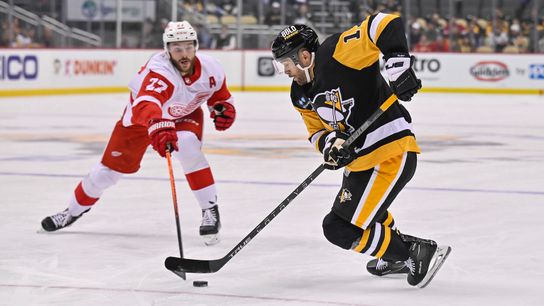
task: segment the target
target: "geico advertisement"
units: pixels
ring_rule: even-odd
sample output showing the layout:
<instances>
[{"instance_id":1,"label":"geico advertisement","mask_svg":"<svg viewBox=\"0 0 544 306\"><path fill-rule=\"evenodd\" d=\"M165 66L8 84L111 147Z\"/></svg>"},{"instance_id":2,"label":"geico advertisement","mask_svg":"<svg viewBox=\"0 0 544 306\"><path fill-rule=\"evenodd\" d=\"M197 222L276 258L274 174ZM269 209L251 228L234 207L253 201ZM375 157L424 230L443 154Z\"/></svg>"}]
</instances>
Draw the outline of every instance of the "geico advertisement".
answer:
<instances>
[{"instance_id":1,"label":"geico advertisement","mask_svg":"<svg viewBox=\"0 0 544 306\"><path fill-rule=\"evenodd\" d=\"M26 80L32 81L37 80L39 73L39 61L38 57L34 54L0 54L0 80L2 80L2 84L6 84L10 81L17 82L17 81Z\"/></svg>"}]
</instances>

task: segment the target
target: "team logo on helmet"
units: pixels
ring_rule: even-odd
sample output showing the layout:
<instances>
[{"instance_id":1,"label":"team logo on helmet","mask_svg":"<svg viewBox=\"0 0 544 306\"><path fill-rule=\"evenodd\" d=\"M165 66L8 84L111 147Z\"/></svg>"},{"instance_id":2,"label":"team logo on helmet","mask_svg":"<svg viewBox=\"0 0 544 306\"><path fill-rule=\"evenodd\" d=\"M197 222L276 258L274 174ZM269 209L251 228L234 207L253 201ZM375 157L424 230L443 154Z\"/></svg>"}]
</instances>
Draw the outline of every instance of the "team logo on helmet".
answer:
<instances>
[{"instance_id":1,"label":"team logo on helmet","mask_svg":"<svg viewBox=\"0 0 544 306\"><path fill-rule=\"evenodd\" d=\"M299 48L303 47L307 49L311 52L315 52L319 46L319 42L317 34L313 29L305 25L297 24L286 27L281 31L274 40L271 47L274 58L279 59L296 52Z\"/></svg>"},{"instance_id":2,"label":"team logo on helmet","mask_svg":"<svg viewBox=\"0 0 544 306\"><path fill-rule=\"evenodd\" d=\"M293 36L294 35L298 34L299 32L295 26L290 26L285 29L281 31L280 35L286 40Z\"/></svg>"},{"instance_id":3,"label":"team logo on helmet","mask_svg":"<svg viewBox=\"0 0 544 306\"><path fill-rule=\"evenodd\" d=\"M164 30L163 36L163 40L164 48L167 52L167 44L171 42L184 41L194 41L196 49L198 49L198 38L196 32L189 22L185 21L178 22L170 21Z\"/></svg>"}]
</instances>

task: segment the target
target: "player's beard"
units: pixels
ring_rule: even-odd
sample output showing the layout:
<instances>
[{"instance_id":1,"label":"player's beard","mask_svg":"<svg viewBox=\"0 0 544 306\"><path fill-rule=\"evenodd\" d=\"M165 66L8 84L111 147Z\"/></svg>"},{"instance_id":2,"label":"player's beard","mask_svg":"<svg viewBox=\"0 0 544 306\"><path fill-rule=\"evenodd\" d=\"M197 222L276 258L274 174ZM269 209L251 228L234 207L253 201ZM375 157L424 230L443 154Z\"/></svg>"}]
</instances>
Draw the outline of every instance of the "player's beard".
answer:
<instances>
[{"instance_id":1,"label":"player's beard","mask_svg":"<svg viewBox=\"0 0 544 306\"><path fill-rule=\"evenodd\" d=\"M195 58L191 59L187 57L184 57L179 60L174 62L176 66L183 76L190 75L192 75L193 71L194 63L194 59Z\"/></svg>"},{"instance_id":2,"label":"player's beard","mask_svg":"<svg viewBox=\"0 0 544 306\"><path fill-rule=\"evenodd\" d=\"M293 78L296 83L301 86L302 86L308 83L305 75L303 71L299 71Z\"/></svg>"}]
</instances>

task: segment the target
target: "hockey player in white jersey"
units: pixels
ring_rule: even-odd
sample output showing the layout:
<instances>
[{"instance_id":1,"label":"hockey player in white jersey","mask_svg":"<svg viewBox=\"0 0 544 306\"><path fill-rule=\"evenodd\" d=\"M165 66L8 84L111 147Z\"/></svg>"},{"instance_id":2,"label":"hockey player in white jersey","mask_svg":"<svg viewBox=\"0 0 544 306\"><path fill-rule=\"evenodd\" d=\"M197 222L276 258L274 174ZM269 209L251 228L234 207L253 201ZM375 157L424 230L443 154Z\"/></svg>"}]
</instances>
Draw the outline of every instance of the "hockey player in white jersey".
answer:
<instances>
[{"instance_id":1,"label":"hockey player in white jersey","mask_svg":"<svg viewBox=\"0 0 544 306\"><path fill-rule=\"evenodd\" d=\"M168 147L172 150L172 154L181 164L188 183L202 210L202 221L199 231L208 245L218 242L218 235L221 224L217 202L217 193L212 172L206 158L201 150L204 119L201 105L205 103L208 107L216 129L220 131L228 129L234 122L236 114L232 96L227 88L225 73L217 60L209 56L195 53L198 48L197 33L187 21L169 23L163 34L164 51L153 55L129 83L130 100L124 111L122 119L117 122L101 160L77 186L65 210L57 214L45 218L41 223L44 231L55 231L70 225L90 209L97 202L104 191L115 184L125 174L137 172L146 149L150 144L164 158Z\"/></svg>"}]
</instances>

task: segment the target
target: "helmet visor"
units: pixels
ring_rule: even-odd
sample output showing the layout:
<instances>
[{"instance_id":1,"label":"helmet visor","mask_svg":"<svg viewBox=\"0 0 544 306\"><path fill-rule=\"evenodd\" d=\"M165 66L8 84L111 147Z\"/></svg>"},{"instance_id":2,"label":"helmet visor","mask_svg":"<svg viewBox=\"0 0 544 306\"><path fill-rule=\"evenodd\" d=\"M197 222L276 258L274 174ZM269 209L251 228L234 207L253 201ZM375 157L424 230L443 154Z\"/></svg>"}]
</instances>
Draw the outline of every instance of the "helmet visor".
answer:
<instances>
[{"instance_id":1,"label":"helmet visor","mask_svg":"<svg viewBox=\"0 0 544 306\"><path fill-rule=\"evenodd\" d=\"M281 58L283 59L275 60L273 62L274 66L277 73L280 74L284 74L286 70L291 70L297 67L296 66L296 65L292 58Z\"/></svg>"},{"instance_id":2,"label":"helmet visor","mask_svg":"<svg viewBox=\"0 0 544 306\"><path fill-rule=\"evenodd\" d=\"M275 58L273 62L277 73L280 74L284 74L286 70L291 70L295 68L299 65L298 52L299 49L297 49L279 58Z\"/></svg>"}]
</instances>

